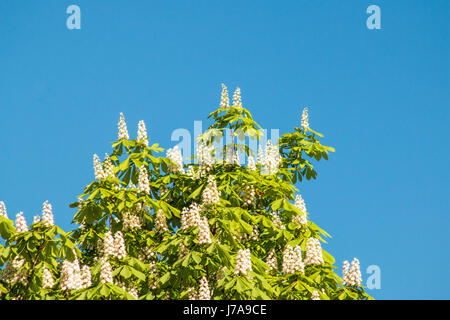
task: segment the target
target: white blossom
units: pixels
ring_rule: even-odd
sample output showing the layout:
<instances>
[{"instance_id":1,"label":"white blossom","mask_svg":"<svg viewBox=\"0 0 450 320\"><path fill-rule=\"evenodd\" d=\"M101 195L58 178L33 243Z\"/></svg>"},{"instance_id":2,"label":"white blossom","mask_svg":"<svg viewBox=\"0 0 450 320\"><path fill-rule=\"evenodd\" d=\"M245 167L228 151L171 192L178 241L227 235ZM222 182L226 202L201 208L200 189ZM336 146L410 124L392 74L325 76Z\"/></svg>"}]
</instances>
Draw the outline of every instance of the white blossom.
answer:
<instances>
[{"instance_id":1,"label":"white blossom","mask_svg":"<svg viewBox=\"0 0 450 320\"><path fill-rule=\"evenodd\" d=\"M201 142L197 144L196 155L199 165L198 177L202 177L207 174L207 173L213 169L215 163L215 159L214 158L213 153L215 150L213 145L206 145L205 143Z\"/></svg>"},{"instance_id":2,"label":"white blossom","mask_svg":"<svg viewBox=\"0 0 450 320\"><path fill-rule=\"evenodd\" d=\"M103 283L112 283L114 282L112 274L112 269L111 265L105 256L100 259L101 268L100 273L100 282Z\"/></svg>"},{"instance_id":3,"label":"white blossom","mask_svg":"<svg viewBox=\"0 0 450 320\"><path fill-rule=\"evenodd\" d=\"M4 202L2 201L0 201L0 216L2 216L6 218L8 218L7 213L6 207Z\"/></svg>"},{"instance_id":4,"label":"white blossom","mask_svg":"<svg viewBox=\"0 0 450 320\"><path fill-rule=\"evenodd\" d=\"M252 232L250 236L250 240L257 241L259 240L259 236L260 232L258 226L259 225L254 225L252 229Z\"/></svg>"},{"instance_id":5,"label":"white blossom","mask_svg":"<svg viewBox=\"0 0 450 320\"><path fill-rule=\"evenodd\" d=\"M134 299L138 300L139 296L138 295L138 291L136 287L133 283L130 283L127 285L121 282L116 283L116 286L120 287L125 291L131 295Z\"/></svg>"},{"instance_id":6,"label":"white blossom","mask_svg":"<svg viewBox=\"0 0 450 320\"><path fill-rule=\"evenodd\" d=\"M144 143L147 147L148 145L148 139L147 130L145 124L143 120L141 120L140 122L139 120L138 126L137 141Z\"/></svg>"},{"instance_id":7,"label":"white blossom","mask_svg":"<svg viewBox=\"0 0 450 320\"><path fill-rule=\"evenodd\" d=\"M119 259L123 259L127 255L125 242L123 237L123 233L120 231L118 231L113 235L111 231L108 230L104 235L104 238L101 244L101 252L104 257L116 257Z\"/></svg>"},{"instance_id":8,"label":"white blossom","mask_svg":"<svg viewBox=\"0 0 450 320\"><path fill-rule=\"evenodd\" d=\"M63 261L61 271L60 285L62 290L73 290L71 289L77 290L82 288L82 284L80 270L78 261L75 257L75 261L71 261L67 259Z\"/></svg>"},{"instance_id":9,"label":"white blossom","mask_svg":"<svg viewBox=\"0 0 450 320\"><path fill-rule=\"evenodd\" d=\"M290 274L298 272L304 273L304 264L302 261L301 253L301 249L298 245L293 248L289 245L287 245L283 253L283 255L282 270L284 274Z\"/></svg>"},{"instance_id":10,"label":"white blossom","mask_svg":"<svg viewBox=\"0 0 450 320\"><path fill-rule=\"evenodd\" d=\"M294 217L292 220L294 223L304 225L302 224L307 224L306 208L305 203L301 195L299 194L297 194L295 200L294 206L299 209L302 213L299 215L294 216Z\"/></svg>"},{"instance_id":11,"label":"white blossom","mask_svg":"<svg viewBox=\"0 0 450 320\"><path fill-rule=\"evenodd\" d=\"M198 226L200 222L201 219L200 214L200 208L196 203L192 203L189 207L184 207L182 210L181 215L181 219L182 229L186 229L193 226Z\"/></svg>"},{"instance_id":12,"label":"white blossom","mask_svg":"<svg viewBox=\"0 0 450 320\"><path fill-rule=\"evenodd\" d=\"M104 178L113 178L115 177L114 170L114 166L109 155L107 154L105 154L105 159L103 163L103 168Z\"/></svg>"},{"instance_id":13,"label":"white blossom","mask_svg":"<svg viewBox=\"0 0 450 320\"><path fill-rule=\"evenodd\" d=\"M88 265L84 265L81 269L80 275L82 288L86 288L90 287L92 283L91 280L91 273L90 268Z\"/></svg>"},{"instance_id":14,"label":"white blossom","mask_svg":"<svg viewBox=\"0 0 450 320\"><path fill-rule=\"evenodd\" d=\"M140 193L143 193L150 194L150 188L148 174L146 167L143 164L140 168L140 170L138 180L138 187L137 191Z\"/></svg>"},{"instance_id":15,"label":"white blossom","mask_svg":"<svg viewBox=\"0 0 450 320\"><path fill-rule=\"evenodd\" d=\"M198 300L210 300L211 296L211 293L206 276L203 276L200 280L200 285L198 295Z\"/></svg>"},{"instance_id":16,"label":"white blossom","mask_svg":"<svg viewBox=\"0 0 450 320\"><path fill-rule=\"evenodd\" d=\"M301 195L299 194L297 194L295 200L294 206L298 208L301 211L305 213L307 212L305 203Z\"/></svg>"},{"instance_id":17,"label":"white blossom","mask_svg":"<svg viewBox=\"0 0 450 320\"><path fill-rule=\"evenodd\" d=\"M181 242L179 246L179 259L180 259L186 256L189 252L189 251L184 243L185 242Z\"/></svg>"},{"instance_id":18,"label":"white blossom","mask_svg":"<svg viewBox=\"0 0 450 320\"><path fill-rule=\"evenodd\" d=\"M211 236L210 229L207 217L206 218L205 216L201 218L199 224L198 223L199 228L198 243L201 244L208 244L212 242L211 240Z\"/></svg>"},{"instance_id":19,"label":"white blossom","mask_svg":"<svg viewBox=\"0 0 450 320\"><path fill-rule=\"evenodd\" d=\"M271 270L278 270L278 264L276 255L275 250L276 249L271 249L268 254L267 259L266 257L266 262L270 269Z\"/></svg>"},{"instance_id":20,"label":"white blossom","mask_svg":"<svg viewBox=\"0 0 450 320\"><path fill-rule=\"evenodd\" d=\"M50 226L54 225L54 217L52 211L52 205L46 200L43 204L42 216L42 220L46 226Z\"/></svg>"},{"instance_id":21,"label":"white blossom","mask_svg":"<svg viewBox=\"0 0 450 320\"><path fill-rule=\"evenodd\" d=\"M0 271L0 279L8 283L9 284L13 285L20 282L25 285L28 283L28 273L26 268L23 268L25 260L18 256L15 256L13 260L8 260L4 269Z\"/></svg>"},{"instance_id":22,"label":"white blossom","mask_svg":"<svg viewBox=\"0 0 450 320\"><path fill-rule=\"evenodd\" d=\"M45 289L49 289L53 287L54 285L54 279L50 271L45 267L44 266L42 273L42 287Z\"/></svg>"},{"instance_id":23,"label":"white blossom","mask_svg":"<svg viewBox=\"0 0 450 320\"><path fill-rule=\"evenodd\" d=\"M254 186L247 185L244 190L242 198L244 207L245 206L249 206L253 204L254 204L256 193Z\"/></svg>"},{"instance_id":24,"label":"white blossom","mask_svg":"<svg viewBox=\"0 0 450 320\"><path fill-rule=\"evenodd\" d=\"M99 181L104 179L107 178L106 174L105 174L103 166L97 154L94 154L93 158L94 168L95 179L99 180Z\"/></svg>"},{"instance_id":25,"label":"white blossom","mask_svg":"<svg viewBox=\"0 0 450 320\"><path fill-rule=\"evenodd\" d=\"M194 288L195 287L190 287L187 289L188 295L188 299L191 300L198 300L198 295Z\"/></svg>"},{"instance_id":26,"label":"white blossom","mask_svg":"<svg viewBox=\"0 0 450 320\"><path fill-rule=\"evenodd\" d=\"M103 241L102 244L102 253L105 257L114 256L116 251L114 237L111 231L107 231L104 235Z\"/></svg>"},{"instance_id":27,"label":"white blossom","mask_svg":"<svg viewBox=\"0 0 450 320\"><path fill-rule=\"evenodd\" d=\"M118 124L118 140L123 140L121 139L129 140L129 136L128 132L127 127L123 113L121 111L120 116L120 118Z\"/></svg>"},{"instance_id":28,"label":"white blossom","mask_svg":"<svg viewBox=\"0 0 450 320\"><path fill-rule=\"evenodd\" d=\"M193 179L197 179L199 177L196 174L194 169L193 166L190 165L187 170L186 173L189 177Z\"/></svg>"},{"instance_id":29,"label":"white blossom","mask_svg":"<svg viewBox=\"0 0 450 320\"><path fill-rule=\"evenodd\" d=\"M221 96L220 107L225 107L223 108L229 107L229 99L227 87L222 83L222 89Z\"/></svg>"},{"instance_id":30,"label":"white blossom","mask_svg":"<svg viewBox=\"0 0 450 320\"><path fill-rule=\"evenodd\" d=\"M319 294L317 290L314 290L312 294L311 295L311 300L320 300L320 298Z\"/></svg>"},{"instance_id":31,"label":"white blossom","mask_svg":"<svg viewBox=\"0 0 450 320\"><path fill-rule=\"evenodd\" d=\"M264 174L272 175L277 173L281 162L282 158L279 152L279 149L277 145L272 145L270 140L268 140L266 144L265 151L265 153L263 163L263 168Z\"/></svg>"},{"instance_id":32,"label":"white blossom","mask_svg":"<svg viewBox=\"0 0 450 320\"><path fill-rule=\"evenodd\" d=\"M25 217L23 216L23 212L19 212L16 216L15 223L16 228L16 232L21 233L19 232L24 232L28 231L28 226Z\"/></svg>"},{"instance_id":33,"label":"white blossom","mask_svg":"<svg viewBox=\"0 0 450 320\"><path fill-rule=\"evenodd\" d=\"M234 271L234 274L237 275L241 274L244 275L248 275L248 273L252 271L251 253L249 248L245 249L240 249L237 253L236 263Z\"/></svg>"},{"instance_id":34,"label":"white blossom","mask_svg":"<svg viewBox=\"0 0 450 320\"><path fill-rule=\"evenodd\" d=\"M253 157L251 155L248 159L248 161L247 168L251 171L256 171L256 165Z\"/></svg>"},{"instance_id":35,"label":"white blossom","mask_svg":"<svg viewBox=\"0 0 450 320\"><path fill-rule=\"evenodd\" d=\"M78 210L81 210L83 208L83 204L84 200L80 197L78 197Z\"/></svg>"},{"instance_id":36,"label":"white blossom","mask_svg":"<svg viewBox=\"0 0 450 320\"><path fill-rule=\"evenodd\" d=\"M38 223L41 221L41 217L39 215L35 215L33 219L33 224Z\"/></svg>"},{"instance_id":37,"label":"white blossom","mask_svg":"<svg viewBox=\"0 0 450 320\"><path fill-rule=\"evenodd\" d=\"M202 202L204 205L211 204L218 204L220 200L220 194L217 188L217 185L214 176L210 175L208 178L208 182L206 187L203 191L202 196Z\"/></svg>"},{"instance_id":38,"label":"white blossom","mask_svg":"<svg viewBox=\"0 0 450 320\"><path fill-rule=\"evenodd\" d=\"M319 240L311 237L312 238L308 238L306 245L306 254L305 259L304 261L305 265L319 264L323 264L324 262L323 258L321 245Z\"/></svg>"},{"instance_id":39,"label":"white blossom","mask_svg":"<svg viewBox=\"0 0 450 320\"><path fill-rule=\"evenodd\" d=\"M166 157L172 162L169 166L169 171L175 173L179 173L184 174L183 162L183 158L181 152L181 150L177 147L179 146L176 146L173 148L168 149L166 153Z\"/></svg>"},{"instance_id":40,"label":"white blossom","mask_svg":"<svg viewBox=\"0 0 450 320\"><path fill-rule=\"evenodd\" d=\"M308 109L309 108L305 107L302 112L301 121L301 126L305 129L309 128L308 111Z\"/></svg>"},{"instance_id":41,"label":"white blossom","mask_svg":"<svg viewBox=\"0 0 450 320\"><path fill-rule=\"evenodd\" d=\"M123 235L121 231L117 231L114 235L114 254L118 259L122 259L126 257L127 254L126 249L125 241L123 237Z\"/></svg>"},{"instance_id":42,"label":"white blossom","mask_svg":"<svg viewBox=\"0 0 450 320\"><path fill-rule=\"evenodd\" d=\"M282 222L278 214L277 213L273 213L272 216L273 216L272 221L275 226L280 229L284 230L285 228L285 227Z\"/></svg>"},{"instance_id":43,"label":"white blossom","mask_svg":"<svg viewBox=\"0 0 450 320\"><path fill-rule=\"evenodd\" d=\"M241 107L242 106L241 91L239 87L237 87L233 95L233 105Z\"/></svg>"},{"instance_id":44,"label":"white blossom","mask_svg":"<svg viewBox=\"0 0 450 320\"><path fill-rule=\"evenodd\" d=\"M351 264L351 267L348 261L344 261L343 268L343 284L346 286L350 286L357 287L362 285L362 276L360 270L360 264L358 259L354 258Z\"/></svg>"},{"instance_id":45,"label":"white blossom","mask_svg":"<svg viewBox=\"0 0 450 320\"><path fill-rule=\"evenodd\" d=\"M123 227L124 230L133 230L140 229L141 227L141 222L140 217L129 212L125 212L122 217Z\"/></svg>"},{"instance_id":46,"label":"white blossom","mask_svg":"<svg viewBox=\"0 0 450 320\"><path fill-rule=\"evenodd\" d=\"M169 230L168 228L165 214L164 214L162 209L160 209L156 212L155 227L155 231L163 233L164 232L169 232Z\"/></svg>"}]
</instances>

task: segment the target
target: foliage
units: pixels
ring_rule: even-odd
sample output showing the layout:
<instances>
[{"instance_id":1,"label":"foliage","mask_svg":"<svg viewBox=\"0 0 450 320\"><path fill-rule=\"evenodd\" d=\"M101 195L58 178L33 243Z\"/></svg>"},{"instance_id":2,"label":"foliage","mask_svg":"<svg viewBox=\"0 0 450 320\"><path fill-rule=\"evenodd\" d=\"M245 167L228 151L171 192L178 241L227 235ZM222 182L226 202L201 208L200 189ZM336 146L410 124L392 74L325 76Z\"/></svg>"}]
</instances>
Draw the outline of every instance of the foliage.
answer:
<instances>
[{"instance_id":1,"label":"foliage","mask_svg":"<svg viewBox=\"0 0 450 320\"><path fill-rule=\"evenodd\" d=\"M295 127L293 132L282 135L278 144L281 161L275 174L264 174L263 163L256 163L256 170L240 165L218 160L205 171L200 162L191 164L192 174L172 170L174 160L162 155L163 149L156 143L149 146L146 141L121 139L113 142L110 157L114 175L95 180L86 186L78 201L70 205L77 209L72 222L79 226L68 234L56 226L40 222L32 224L27 232L17 232L11 220L0 215L0 233L5 242L0 247L0 266L17 258L25 260L16 273L23 276L14 282L0 278L1 299L189 299L198 291L200 279L206 276L212 299L310 299L316 290L321 299L371 299L361 286L344 286L342 280L336 273L335 259L322 248L323 263L306 265L303 271L288 273L282 271L283 253L287 246L300 246L304 260L308 239L315 238L323 242L329 235L310 220L306 224L298 223L295 217L308 214L293 203L297 191L296 182L317 178L317 173L311 161L327 160L333 148L322 145L318 139L323 136L308 127ZM253 139L260 139L260 127L253 119L249 111L238 105L220 107L208 116L214 121L200 140L208 146L223 136L225 130L230 130L240 141L246 135ZM92 276L91 285L78 289L61 289L61 265L64 260L73 261L89 266ZM113 283L102 281L102 267L104 252L102 245L109 233L113 235L122 232L126 247L126 257L110 255L106 258L112 268ZM200 205L200 217L206 217L211 241L200 242L200 224L182 227L182 214L193 204ZM251 253L251 270L248 274L235 273L237 251L249 248ZM217 203L205 203L204 196L210 176L214 177L220 197ZM139 176L144 167L147 171L150 190L145 193L134 186L141 183ZM48 268L56 283L50 288L43 288L43 268ZM231 145L233 152L243 152L251 156L251 150L243 144L234 143L234 138ZM272 269L266 260L271 251L275 253L277 268ZM247 187L254 189L254 196L249 203L244 197Z\"/></svg>"}]
</instances>

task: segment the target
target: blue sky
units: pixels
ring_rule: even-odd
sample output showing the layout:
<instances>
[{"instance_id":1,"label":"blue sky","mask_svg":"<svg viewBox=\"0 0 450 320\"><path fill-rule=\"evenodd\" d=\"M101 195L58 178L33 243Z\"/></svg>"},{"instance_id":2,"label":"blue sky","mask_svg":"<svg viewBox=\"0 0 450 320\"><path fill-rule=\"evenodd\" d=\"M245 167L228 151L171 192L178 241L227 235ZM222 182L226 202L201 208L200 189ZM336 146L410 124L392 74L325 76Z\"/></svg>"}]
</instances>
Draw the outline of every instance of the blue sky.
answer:
<instances>
[{"instance_id":1,"label":"blue sky","mask_svg":"<svg viewBox=\"0 0 450 320\"><path fill-rule=\"evenodd\" d=\"M381 267L381 289L368 291L377 299L449 299L450 274L449 233L449 1L180 1L46 1L2 0L0 4L0 180L0 200L5 201L10 218L22 210L29 223L42 209L42 203L48 199L53 205L56 223L68 231L74 210L67 207L93 178L92 155L110 152L110 142L116 139L119 112L125 112L130 134L136 136L138 120L145 120L151 141L171 148L170 135L175 128L193 129L193 120L205 120L208 113L217 107L222 81L232 92L237 85L242 89L244 104L263 128L279 128L282 134L299 125L301 108L309 106L311 127L325 135L323 143L337 148L329 161L318 164L319 179L299 185L312 220L334 236L324 247L335 256L338 263L358 257L361 262L364 282L368 275L364 272L370 264ZM81 7L81 30L68 30L66 9L71 3ZM381 30L368 30L366 9L371 3L381 7Z\"/></svg>"}]
</instances>

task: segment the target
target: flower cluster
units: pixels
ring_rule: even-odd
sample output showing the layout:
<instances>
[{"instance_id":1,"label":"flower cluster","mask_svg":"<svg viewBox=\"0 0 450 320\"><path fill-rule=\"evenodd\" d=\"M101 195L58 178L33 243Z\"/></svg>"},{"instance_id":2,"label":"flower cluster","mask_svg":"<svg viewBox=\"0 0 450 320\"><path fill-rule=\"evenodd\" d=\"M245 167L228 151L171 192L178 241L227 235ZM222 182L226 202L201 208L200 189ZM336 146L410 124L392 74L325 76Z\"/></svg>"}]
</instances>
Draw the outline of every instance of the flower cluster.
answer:
<instances>
[{"instance_id":1,"label":"flower cluster","mask_svg":"<svg viewBox=\"0 0 450 320\"><path fill-rule=\"evenodd\" d=\"M28 231L28 226L25 217L23 216L23 212L19 212L16 216L15 222L16 228L16 232L18 232L19 233Z\"/></svg>"},{"instance_id":2,"label":"flower cluster","mask_svg":"<svg viewBox=\"0 0 450 320\"><path fill-rule=\"evenodd\" d=\"M104 179L107 177L104 171L104 169L99 157L98 156L97 154L94 154L93 157L95 179L99 180L99 181Z\"/></svg>"},{"instance_id":3,"label":"flower cluster","mask_svg":"<svg viewBox=\"0 0 450 320\"><path fill-rule=\"evenodd\" d=\"M122 217L123 227L124 230L131 230L140 229L141 227L141 223L140 219L138 215L135 215L129 212L125 212Z\"/></svg>"},{"instance_id":4,"label":"flower cluster","mask_svg":"<svg viewBox=\"0 0 450 320\"><path fill-rule=\"evenodd\" d=\"M183 242L181 242L179 246L179 259L183 258L184 257L189 253L189 250Z\"/></svg>"},{"instance_id":5,"label":"flower cluster","mask_svg":"<svg viewBox=\"0 0 450 320\"><path fill-rule=\"evenodd\" d=\"M255 200L256 192L254 186L247 185L244 190L242 198L244 207L245 206L249 206L253 204Z\"/></svg>"},{"instance_id":6,"label":"flower cluster","mask_svg":"<svg viewBox=\"0 0 450 320\"><path fill-rule=\"evenodd\" d=\"M200 222L201 218L200 217L200 208L196 203L192 203L189 207L185 207L182 209L181 216L181 221L182 229L186 229L192 226L198 226Z\"/></svg>"},{"instance_id":7,"label":"flower cluster","mask_svg":"<svg viewBox=\"0 0 450 320\"><path fill-rule=\"evenodd\" d=\"M46 226L50 226L54 225L54 217L52 211L52 205L46 201L43 203L42 220Z\"/></svg>"},{"instance_id":8,"label":"flower cluster","mask_svg":"<svg viewBox=\"0 0 450 320\"><path fill-rule=\"evenodd\" d=\"M302 213L302 214L294 216L295 217L291 220L295 223L298 224L307 224L306 209L305 203L301 195L299 194L297 194L295 198L295 201L294 206L299 209Z\"/></svg>"},{"instance_id":9,"label":"flower cluster","mask_svg":"<svg viewBox=\"0 0 450 320\"><path fill-rule=\"evenodd\" d=\"M190 165L186 171L186 174L192 179L196 179L197 177L194 169L193 166Z\"/></svg>"},{"instance_id":10,"label":"flower cluster","mask_svg":"<svg viewBox=\"0 0 450 320\"><path fill-rule=\"evenodd\" d=\"M319 240L311 237L312 238L308 238L306 245L306 254L305 259L304 261L305 265L319 264L323 264L324 262L323 258L321 245Z\"/></svg>"},{"instance_id":11,"label":"flower cluster","mask_svg":"<svg viewBox=\"0 0 450 320\"><path fill-rule=\"evenodd\" d=\"M23 283L25 286L28 282L27 278L28 274L26 268L23 268L24 264L25 264L25 260L18 256L16 256L12 261L8 261L4 269L0 271L0 279L10 284Z\"/></svg>"},{"instance_id":12,"label":"flower cluster","mask_svg":"<svg viewBox=\"0 0 450 320\"><path fill-rule=\"evenodd\" d=\"M360 270L360 264L358 259L354 258L351 264L351 267L348 261L344 261L343 266L343 284L346 286L351 286L356 287L361 286L362 282L362 278Z\"/></svg>"},{"instance_id":13,"label":"flower cluster","mask_svg":"<svg viewBox=\"0 0 450 320\"><path fill-rule=\"evenodd\" d=\"M50 271L45 267L44 267L42 271L42 287L45 289L49 289L53 287L55 283L54 280L54 279Z\"/></svg>"},{"instance_id":14,"label":"flower cluster","mask_svg":"<svg viewBox=\"0 0 450 320\"><path fill-rule=\"evenodd\" d=\"M249 248L245 249L240 249L237 253L236 263L234 271L234 274L237 275L241 274L244 275L248 275L248 273L252 271L251 253Z\"/></svg>"},{"instance_id":15,"label":"flower cluster","mask_svg":"<svg viewBox=\"0 0 450 320\"><path fill-rule=\"evenodd\" d=\"M33 218L33 224L38 223L41 221L41 217L39 215L35 215Z\"/></svg>"},{"instance_id":16,"label":"flower cluster","mask_svg":"<svg viewBox=\"0 0 450 320\"><path fill-rule=\"evenodd\" d=\"M248 159L247 166L248 170L252 171L256 171L256 165L253 157L251 155Z\"/></svg>"},{"instance_id":17,"label":"flower cluster","mask_svg":"<svg viewBox=\"0 0 450 320\"><path fill-rule=\"evenodd\" d=\"M200 220L200 221L198 225L199 228L198 241L199 244L208 244L212 242L211 240L211 236L210 229L207 217L203 216Z\"/></svg>"},{"instance_id":18,"label":"flower cluster","mask_svg":"<svg viewBox=\"0 0 450 320\"><path fill-rule=\"evenodd\" d=\"M206 145L205 143L201 142L197 145L196 151L196 155L199 165L199 169L198 174L195 178L203 177L205 175L214 168L215 160L213 154L215 150L214 146L212 144L210 145Z\"/></svg>"},{"instance_id":19,"label":"flower cluster","mask_svg":"<svg viewBox=\"0 0 450 320\"><path fill-rule=\"evenodd\" d=\"M82 288L86 288L91 286L92 282L91 281L91 274L90 267L87 265L83 265L85 266L82 266L80 274L81 278L81 282Z\"/></svg>"},{"instance_id":20,"label":"flower cluster","mask_svg":"<svg viewBox=\"0 0 450 320\"><path fill-rule=\"evenodd\" d=\"M220 200L220 196L214 176L210 175L208 178L208 181L207 185L202 194L202 203L203 205L214 204L218 204Z\"/></svg>"},{"instance_id":21,"label":"flower cluster","mask_svg":"<svg viewBox=\"0 0 450 320\"><path fill-rule=\"evenodd\" d=\"M0 216L2 216L6 218L8 218L7 213L6 207L3 201L0 201Z\"/></svg>"},{"instance_id":22,"label":"flower cluster","mask_svg":"<svg viewBox=\"0 0 450 320\"><path fill-rule=\"evenodd\" d=\"M100 272L100 282L103 283L112 283L114 282L112 274L112 269L111 265L105 256L102 256L100 260L101 267Z\"/></svg>"},{"instance_id":23,"label":"flower cluster","mask_svg":"<svg viewBox=\"0 0 450 320\"><path fill-rule=\"evenodd\" d=\"M266 257L266 262L270 269L271 270L278 270L278 264L276 255L275 250L276 249L271 249L268 254L267 259Z\"/></svg>"},{"instance_id":24,"label":"flower cluster","mask_svg":"<svg viewBox=\"0 0 450 320\"><path fill-rule=\"evenodd\" d=\"M221 96L220 107L225 107L223 108L229 107L229 99L227 87L222 83L222 89Z\"/></svg>"},{"instance_id":25,"label":"flower cluster","mask_svg":"<svg viewBox=\"0 0 450 320\"><path fill-rule=\"evenodd\" d=\"M181 152L181 150L177 147L179 146L176 146L173 148L168 149L166 153L166 157L172 162L169 166L169 171L175 173L179 173L184 174L183 162L183 158Z\"/></svg>"},{"instance_id":26,"label":"flower cluster","mask_svg":"<svg viewBox=\"0 0 450 320\"><path fill-rule=\"evenodd\" d=\"M138 126L137 141L144 143L147 147L148 145L148 137L146 128L145 124L143 120L141 120L140 122L139 120Z\"/></svg>"},{"instance_id":27,"label":"flower cluster","mask_svg":"<svg viewBox=\"0 0 450 320\"><path fill-rule=\"evenodd\" d=\"M139 297L137 288L136 287L133 283L126 284L122 282L117 282L115 285L121 288L132 296L134 297L134 299L138 300Z\"/></svg>"},{"instance_id":28,"label":"flower cluster","mask_svg":"<svg viewBox=\"0 0 450 320\"><path fill-rule=\"evenodd\" d=\"M119 259L123 259L127 255L125 243L122 232L118 230L113 236L110 230L104 234L104 238L102 243L101 252L103 256L107 257L111 256L116 257Z\"/></svg>"},{"instance_id":29,"label":"flower cluster","mask_svg":"<svg viewBox=\"0 0 450 320\"><path fill-rule=\"evenodd\" d=\"M140 168L140 170L138 178L138 186L137 191L140 193L150 194L150 187L148 173L146 168L143 164Z\"/></svg>"},{"instance_id":30,"label":"flower cluster","mask_svg":"<svg viewBox=\"0 0 450 320\"><path fill-rule=\"evenodd\" d=\"M142 250L143 255L139 258L148 261L152 260L157 259L157 254L153 249L153 248L149 246L145 246Z\"/></svg>"},{"instance_id":31,"label":"flower cluster","mask_svg":"<svg viewBox=\"0 0 450 320\"><path fill-rule=\"evenodd\" d=\"M155 231L163 233L164 232L168 232L169 230L167 224L166 217L163 212L162 209L160 209L156 212L155 225Z\"/></svg>"},{"instance_id":32,"label":"flower cluster","mask_svg":"<svg viewBox=\"0 0 450 320\"><path fill-rule=\"evenodd\" d=\"M118 140L122 140L123 139L128 140L129 138L127 127L123 113L121 111L120 116L120 118L118 124Z\"/></svg>"},{"instance_id":33,"label":"flower cluster","mask_svg":"<svg viewBox=\"0 0 450 320\"><path fill-rule=\"evenodd\" d=\"M186 207L182 209L181 215L181 219L182 229L186 229L193 226L198 226L199 230L198 243L201 244L211 243L211 235L208 220L205 216L201 217L200 212L201 208L195 203L192 203L189 208ZM182 242L180 245L180 256L183 256L187 251L187 249Z\"/></svg>"},{"instance_id":34,"label":"flower cluster","mask_svg":"<svg viewBox=\"0 0 450 320\"><path fill-rule=\"evenodd\" d=\"M198 295L198 300L210 300L211 296L211 292L209 286L206 276L204 276L200 279L200 283Z\"/></svg>"},{"instance_id":35,"label":"flower cluster","mask_svg":"<svg viewBox=\"0 0 450 320\"><path fill-rule=\"evenodd\" d=\"M272 145L271 141L268 140L265 147L265 153L263 153L260 145L257 158L258 163L263 164L263 173L268 175L277 174L282 158L279 152L279 149L277 145Z\"/></svg>"},{"instance_id":36,"label":"flower cluster","mask_svg":"<svg viewBox=\"0 0 450 320\"><path fill-rule=\"evenodd\" d=\"M190 287L188 288L187 289L188 295L188 299L191 300L196 300L198 299L198 295L197 292L196 292L194 287Z\"/></svg>"},{"instance_id":37,"label":"flower cluster","mask_svg":"<svg viewBox=\"0 0 450 320\"><path fill-rule=\"evenodd\" d=\"M312 294L311 295L311 300L320 300L320 298L319 294L317 290L314 290Z\"/></svg>"},{"instance_id":38,"label":"flower cluster","mask_svg":"<svg viewBox=\"0 0 450 320\"><path fill-rule=\"evenodd\" d=\"M306 129L309 128L308 111L308 109L309 108L305 107L302 112L301 120L301 124L302 128Z\"/></svg>"},{"instance_id":39,"label":"flower cluster","mask_svg":"<svg viewBox=\"0 0 450 320\"><path fill-rule=\"evenodd\" d=\"M114 170L114 166L109 155L107 154L105 154L105 159L103 163L103 166L104 178L113 178L115 177Z\"/></svg>"},{"instance_id":40,"label":"flower cluster","mask_svg":"<svg viewBox=\"0 0 450 320\"><path fill-rule=\"evenodd\" d=\"M273 224L279 229L280 229L284 230L285 228L285 227L280 218L278 214L277 213L273 213L272 216L273 217L272 220Z\"/></svg>"},{"instance_id":41,"label":"flower cluster","mask_svg":"<svg viewBox=\"0 0 450 320\"><path fill-rule=\"evenodd\" d=\"M81 277L80 268L78 260L77 261L76 257L74 261L67 260L67 259L63 261L61 271L60 285L62 290L70 290L72 289L77 290L82 288L82 284Z\"/></svg>"},{"instance_id":42,"label":"flower cluster","mask_svg":"<svg viewBox=\"0 0 450 320\"><path fill-rule=\"evenodd\" d=\"M242 105L241 91L239 87L237 87L233 95L233 105L241 107Z\"/></svg>"},{"instance_id":43,"label":"flower cluster","mask_svg":"<svg viewBox=\"0 0 450 320\"><path fill-rule=\"evenodd\" d=\"M282 270L284 274L289 274L299 272L304 273L304 264L302 261L301 253L301 249L299 245L298 245L293 248L289 245L287 245L283 253L283 257Z\"/></svg>"},{"instance_id":44,"label":"flower cluster","mask_svg":"<svg viewBox=\"0 0 450 320\"><path fill-rule=\"evenodd\" d=\"M250 240L257 241L259 240L259 237L260 233L258 225L257 224L253 226L251 235L250 236Z\"/></svg>"}]
</instances>

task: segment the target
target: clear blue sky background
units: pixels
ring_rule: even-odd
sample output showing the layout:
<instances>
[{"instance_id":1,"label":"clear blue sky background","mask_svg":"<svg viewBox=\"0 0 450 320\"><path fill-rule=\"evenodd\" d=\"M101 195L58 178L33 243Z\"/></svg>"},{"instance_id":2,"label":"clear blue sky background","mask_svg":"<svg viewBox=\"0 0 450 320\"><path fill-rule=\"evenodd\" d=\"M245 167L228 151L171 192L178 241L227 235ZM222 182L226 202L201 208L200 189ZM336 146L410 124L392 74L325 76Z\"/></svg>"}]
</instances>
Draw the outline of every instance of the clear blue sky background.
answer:
<instances>
[{"instance_id":1,"label":"clear blue sky background","mask_svg":"<svg viewBox=\"0 0 450 320\"><path fill-rule=\"evenodd\" d=\"M264 128L277 128L284 133L299 125L301 107L310 106L311 127L325 135L323 143L337 148L329 161L318 165L319 179L300 186L312 219L334 236L324 247L335 256L340 267L343 260L359 257L365 282L367 265L379 265L382 271L381 290L369 290L377 299L449 299L449 108L449 1L443 1L180 1L56 1L1 0L0 5L0 200L5 201L10 217L23 210L29 223L47 198L53 205L56 223L71 231L70 221L75 211L67 207L93 178L92 155L110 152L110 142L116 139L119 112L125 112L130 133L135 137L139 120L145 120L152 140L167 148L173 145L169 136L175 128L193 129L193 120L203 120L218 105L221 82L226 83L232 92L236 86L241 86L244 104ZM82 14L82 30L66 29L66 7L71 4L79 4ZM367 30L365 9L371 4L380 5L382 30Z\"/></svg>"}]
</instances>

